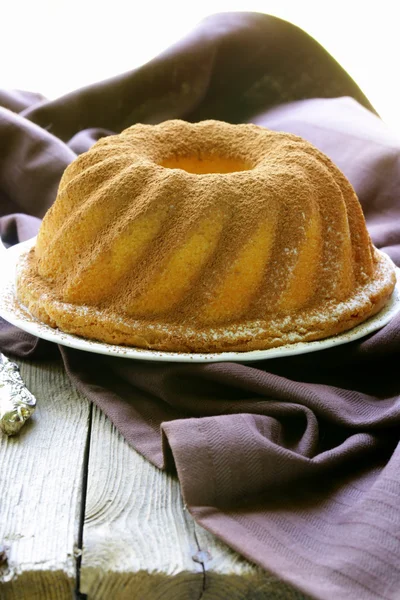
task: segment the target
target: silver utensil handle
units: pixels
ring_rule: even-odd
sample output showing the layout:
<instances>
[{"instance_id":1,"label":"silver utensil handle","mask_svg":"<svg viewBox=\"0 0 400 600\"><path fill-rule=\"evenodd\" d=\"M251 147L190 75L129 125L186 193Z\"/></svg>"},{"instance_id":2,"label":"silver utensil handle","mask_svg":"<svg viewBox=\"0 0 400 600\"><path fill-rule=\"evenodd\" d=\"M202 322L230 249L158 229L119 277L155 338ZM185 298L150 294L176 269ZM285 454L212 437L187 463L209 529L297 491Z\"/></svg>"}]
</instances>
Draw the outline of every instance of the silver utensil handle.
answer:
<instances>
[{"instance_id":1,"label":"silver utensil handle","mask_svg":"<svg viewBox=\"0 0 400 600\"><path fill-rule=\"evenodd\" d=\"M6 435L13 435L17 434L24 424L31 416L35 410L36 406L36 399L26 387L20 375L18 366L10 361L0 353L0 428Z\"/></svg>"},{"instance_id":2,"label":"silver utensil handle","mask_svg":"<svg viewBox=\"0 0 400 600\"><path fill-rule=\"evenodd\" d=\"M0 430L7 435L14 435L18 433L26 421L33 413L36 407L36 399L26 387L20 375L18 366L14 363L10 361L0 352ZM7 253L0 236L0 270L2 258Z\"/></svg>"}]
</instances>

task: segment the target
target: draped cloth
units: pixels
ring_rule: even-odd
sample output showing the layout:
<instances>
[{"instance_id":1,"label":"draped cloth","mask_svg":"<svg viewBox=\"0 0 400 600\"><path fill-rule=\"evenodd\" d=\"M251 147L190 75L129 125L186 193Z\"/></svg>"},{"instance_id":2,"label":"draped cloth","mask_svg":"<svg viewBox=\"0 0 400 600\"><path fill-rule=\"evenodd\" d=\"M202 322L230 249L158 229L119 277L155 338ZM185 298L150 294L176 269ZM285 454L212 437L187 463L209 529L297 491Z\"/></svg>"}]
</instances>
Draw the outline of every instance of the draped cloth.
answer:
<instances>
[{"instance_id":1,"label":"draped cloth","mask_svg":"<svg viewBox=\"0 0 400 600\"><path fill-rule=\"evenodd\" d=\"M400 316L383 329L358 341L316 353L251 363L177 364L144 362L84 353L44 342L0 320L0 350L9 355L31 360L61 356L72 383L110 418L128 442L157 467L177 472L186 505L196 520L238 552L310 596L321 599L368 600L400 598L400 376ZM379 118L366 97L345 71L317 42L295 26L270 16L254 13L231 13L209 16L185 38L147 64L132 71L50 101L35 93L0 91L0 231L3 242L8 246L36 235L42 217L56 197L58 183L65 167L98 139L120 131L136 122L155 123L174 117L194 121L212 118L235 123L248 122L301 135L327 154L350 179L361 201L373 242L400 266L400 141Z\"/></svg>"}]
</instances>

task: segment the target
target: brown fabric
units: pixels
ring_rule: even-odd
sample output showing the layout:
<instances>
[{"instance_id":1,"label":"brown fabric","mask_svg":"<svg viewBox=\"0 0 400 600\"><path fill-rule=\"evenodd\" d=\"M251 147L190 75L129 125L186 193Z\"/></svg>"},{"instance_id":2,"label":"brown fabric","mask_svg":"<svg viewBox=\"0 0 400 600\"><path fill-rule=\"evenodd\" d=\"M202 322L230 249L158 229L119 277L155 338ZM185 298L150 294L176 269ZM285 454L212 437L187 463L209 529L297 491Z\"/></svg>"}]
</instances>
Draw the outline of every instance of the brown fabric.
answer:
<instances>
[{"instance_id":1,"label":"brown fabric","mask_svg":"<svg viewBox=\"0 0 400 600\"><path fill-rule=\"evenodd\" d=\"M198 521L243 555L315 598L349 600L394 600L400 597L400 460L399 437L400 413L400 316L382 330L357 342L313 354L249 364L224 363L201 365L153 364L104 357L53 346L0 321L0 347L4 352L33 360L61 354L68 373L75 385L107 414L131 445L160 468L176 469L188 508ZM0 228L2 239L9 245L36 234L40 218L53 201L62 171L69 162L98 138L137 122L154 122L173 117L195 120L210 118L253 123L302 135L331 157L352 182L362 202L373 241L400 265L400 142L376 116L358 87L317 43L295 27L267 15L235 13L210 17L185 39L144 67L47 103L23 94L3 94L9 109L0 108Z\"/></svg>"}]
</instances>

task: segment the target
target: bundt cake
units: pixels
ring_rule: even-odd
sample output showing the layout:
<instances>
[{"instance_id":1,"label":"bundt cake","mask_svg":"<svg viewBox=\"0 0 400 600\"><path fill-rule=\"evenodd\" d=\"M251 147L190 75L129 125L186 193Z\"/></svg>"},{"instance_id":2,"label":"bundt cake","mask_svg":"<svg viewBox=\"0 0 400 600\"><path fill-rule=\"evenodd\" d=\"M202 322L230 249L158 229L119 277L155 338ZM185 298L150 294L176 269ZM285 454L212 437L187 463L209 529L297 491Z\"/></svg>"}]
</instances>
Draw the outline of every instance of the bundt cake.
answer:
<instances>
[{"instance_id":1,"label":"bundt cake","mask_svg":"<svg viewBox=\"0 0 400 600\"><path fill-rule=\"evenodd\" d=\"M103 138L67 168L60 183L57 199L43 220L35 247L22 259L17 276L17 296L30 312L44 322L63 331L106 342L167 351L213 352L263 349L301 341L315 340L346 331L380 310L387 301L395 285L395 269L389 258L375 249L370 240L361 208L352 186L331 160L304 139L290 134L274 132L255 125L234 125L211 120L193 124L176 119L156 125L135 124L118 135Z\"/></svg>"}]
</instances>

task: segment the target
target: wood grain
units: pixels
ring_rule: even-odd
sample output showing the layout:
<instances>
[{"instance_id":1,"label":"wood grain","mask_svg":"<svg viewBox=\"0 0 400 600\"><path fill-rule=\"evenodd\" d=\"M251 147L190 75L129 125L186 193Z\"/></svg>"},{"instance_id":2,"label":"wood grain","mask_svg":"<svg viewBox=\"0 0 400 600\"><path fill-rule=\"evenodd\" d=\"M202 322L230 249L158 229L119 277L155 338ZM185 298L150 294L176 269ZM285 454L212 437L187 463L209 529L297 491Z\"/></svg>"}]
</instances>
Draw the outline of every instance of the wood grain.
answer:
<instances>
[{"instance_id":1,"label":"wood grain","mask_svg":"<svg viewBox=\"0 0 400 600\"><path fill-rule=\"evenodd\" d=\"M179 600L196 599L201 596L203 584L203 568L191 558L198 551L192 523L183 507L178 483L176 479L156 469L128 445L110 422L99 410L94 409L93 414L85 519L83 537L83 550L81 572L81 591L98 600L113 598L135 600L152 599Z\"/></svg>"},{"instance_id":2,"label":"wood grain","mask_svg":"<svg viewBox=\"0 0 400 600\"><path fill-rule=\"evenodd\" d=\"M88 595L88 600L265 600L302 600L302 595L264 571L252 565L195 523L183 504L179 484L176 478L158 470L131 448L107 418L94 406L92 419L80 583L80 591ZM22 363L21 375L38 400L37 412L17 438L2 437L0 441L0 544L5 546L6 561L2 564L0 551L0 600L70 600L75 587L77 542L79 538L79 520L82 498L82 472L85 446L90 428L88 421L90 413L88 402L73 389L59 363Z\"/></svg>"},{"instance_id":3,"label":"wood grain","mask_svg":"<svg viewBox=\"0 0 400 600\"><path fill-rule=\"evenodd\" d=\"M81 591L88 595L89 600L107 600L114 597L121 600L301 600L303 595L242 558L208 532L196 524L184 506L177 479L158 470L128 445L110 422L95 408L93 412L85 518L83 536L83 549L81 573Z\"/></svg>"},{"instance_id":4,"label":"wood grain","mask_svg":"<svg viewBox=\"0 0 400 600\"><path fill-rule=\"evenodd\" d=\"M89 403L72 388L59 362L30 364L20 363L21 374L27 386L37 396L37 411L18 436L10 438L2 435L0 441L0 543L4 548L5 559L0 567L0 600L70 600L75 584L75 546L78 534L81 500L82 464L88 429Z\"/></svg>"}]
</instances>

